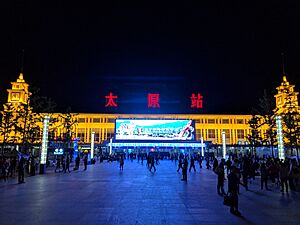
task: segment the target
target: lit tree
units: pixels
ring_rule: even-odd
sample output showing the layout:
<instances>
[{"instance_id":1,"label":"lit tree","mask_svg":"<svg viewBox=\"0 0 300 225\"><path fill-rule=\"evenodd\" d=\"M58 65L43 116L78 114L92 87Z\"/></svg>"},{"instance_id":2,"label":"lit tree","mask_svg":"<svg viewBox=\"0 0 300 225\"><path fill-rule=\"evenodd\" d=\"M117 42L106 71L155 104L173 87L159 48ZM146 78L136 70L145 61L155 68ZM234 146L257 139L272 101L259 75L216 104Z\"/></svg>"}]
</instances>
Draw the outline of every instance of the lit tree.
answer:
<instances>
[{"instance_id":1,"label":"lit tree","mask_svg":"<svg viewBox=\"0 0 300 225\"><path fill-rule=\"evenodd\" d=\"M77 124L77 121L75 117L78 114L71 113L71 109L69 106L66 111L66 113L62 114L60 114L60 117L62 121L61 125L63 128L63 137L64 147L70 148L71 146L72 137L74 136L74 129Z\"/></svg>"},{"instance_id":2,"label":"lit tree","mask_svg":"<svg viewBox=\"0 0 300 225\"><path fill-rule=\"evenodd\" d=\"M4 109L0 114L1 118L0 123L0 134L3 138L2 147L2 157L4 154L4 150L6 146L6 144L10 143L11 144L16 142L16 136L14 135L8 135L15 132L15 129L17 121L15 116L14 115L14 109L11 104L6 104L4 105Z\"/></svg>"},{"instance_id":3,"label":"lit tree","mask_svg":"<svg viewBox=\"0 0 300 225\"><path fill-rule=\"evenodd\" d=\"M28 97L26 103L21 103L17 108L16 113L16 117L17 123L16 130L19 134L20 139L20 143L22 143L22 151L28 153L27 151L28 149L32 150L33 146L41 142L41 136L43 120L46 113L48 115L52 113L56 105L52 100L46 97L39 95L39 88L33 88L27 93ZM55 120L51 120L50 123L56 122Z\"/></svg>"},{"instance_id":4,"label":"lit tree","mask_svg":"<svg viewBox=\"0 0 300 225\"><path fill-rule=\"evenodd\" d=\"M259 99L259 105L258 103L259 109L255 111L257 111L259 115L263 118L261 125L261 126L266 125L268 127L266 131L265 136L262 140L264 142L269 142L271 147L272 153L273 158L274 156L274 146L277 141L276 123L275 121L274 108L276 107L275 102L273 96L269 95L266 90L264 90L264 94L262 98Z\"/></svg>"},{"instance_id":5,"label":"lit tree","mask_svg":"<svg viewBox=\"0 0 300 225\"><path fill-rule=\"evenodd\" d=\"M283 107L283 111L282 115L283 121L284 126L283 133L286 139L286 145L290 148L290 152L292 156L294 154L293 149L295 146L297 157L299 154L298 149L298 145L299 139L298 141L300 128L299 126L300 124L300 117L298 108L295 104L294 97L293 93L291 93L287 95L285 104Z\"/></svg>"},{"instance_id":6,"label":"lit tree","mask_svg":"<svg viewBox=\"0 0 300 225\"><path fill-rule=\"evenodd\" d=\"M252 148L252 154L256 155L256 148L262 140L260 135L259 128L260 128L262 123L261 124L261 119L260 117L256 115L252 115L252 117L248 122L249 125L251 129L251 133L247 136L248 141L249 141Z\"/></svg>"}]
</instances>

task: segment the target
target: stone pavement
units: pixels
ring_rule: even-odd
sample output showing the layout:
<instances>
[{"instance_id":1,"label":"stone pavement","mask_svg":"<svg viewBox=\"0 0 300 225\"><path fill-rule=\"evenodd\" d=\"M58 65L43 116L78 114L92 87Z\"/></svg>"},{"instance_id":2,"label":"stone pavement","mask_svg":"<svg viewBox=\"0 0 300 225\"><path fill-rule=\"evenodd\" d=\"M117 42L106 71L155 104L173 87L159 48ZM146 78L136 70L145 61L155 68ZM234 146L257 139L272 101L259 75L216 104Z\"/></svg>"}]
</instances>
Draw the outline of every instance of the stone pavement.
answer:
<instances>
[{"instance_id":1,"label":"stone pavement","mask_svg":"<svg viewBox=\"0 0 300 225\"><path fill-rule=\"evenodd\" d=\"M136 160L132 162L125 160L124 172L119 172L118 162L89 165L87 171L78 171L68 174L48 172L47 174L27 178L24 184L16 184L15 180L6 183L0 182L0 225L58 225L121 224L133 224L138 225L147 224L168 224L172 225L199 224L209 225L214 224L244 224L285 225L300 224L300 198L299 193L280 194L278 187L273 187L273 191L259 190L258 179L250 185L250 191L246 192L241 186L240 203L240 210L243 217L237 217L229 213L229 207L223 205L223 198L216 194L216 176L212 171L204 169L189 173L187 183L181 181L181 174L177 173L175 164L170 161L161 161L156 173L151 173L147 170L145 165L138 164Z\"/></svg>"}]
</instances>

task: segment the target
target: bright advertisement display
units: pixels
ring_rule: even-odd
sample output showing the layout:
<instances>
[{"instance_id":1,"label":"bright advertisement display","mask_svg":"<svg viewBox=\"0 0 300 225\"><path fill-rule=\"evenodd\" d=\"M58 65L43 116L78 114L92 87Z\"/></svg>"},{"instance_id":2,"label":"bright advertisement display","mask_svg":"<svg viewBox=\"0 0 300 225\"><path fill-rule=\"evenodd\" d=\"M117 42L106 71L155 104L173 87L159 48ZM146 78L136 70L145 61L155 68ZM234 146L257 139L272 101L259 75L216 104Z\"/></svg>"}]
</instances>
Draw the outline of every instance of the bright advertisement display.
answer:
<instances>
[{"instance_id":1,"label":"bright advertisement display","mask_svg":"<svg viewBox=\"0 0 300 225\"><path fill-rule=\"evenodd\" d=\"M116 136L116 140L186 140L191 141L189 140L194 140L195 134L195 126L194 128L195 123L191 120L167 120L145 119L116 119L115 126L116 130L115 131Z\"/></svg>"}]
</instances>

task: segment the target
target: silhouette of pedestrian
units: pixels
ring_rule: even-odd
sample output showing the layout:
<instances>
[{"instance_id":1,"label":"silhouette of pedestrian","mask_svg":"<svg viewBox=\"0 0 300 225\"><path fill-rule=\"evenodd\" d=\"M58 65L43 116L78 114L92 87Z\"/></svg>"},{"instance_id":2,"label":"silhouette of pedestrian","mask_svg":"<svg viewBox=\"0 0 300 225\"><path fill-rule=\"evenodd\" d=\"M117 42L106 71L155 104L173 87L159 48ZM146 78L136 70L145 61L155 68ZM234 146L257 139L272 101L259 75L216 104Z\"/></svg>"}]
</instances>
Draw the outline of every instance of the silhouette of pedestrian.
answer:
<instances>
[{"instance_id":1,"label":"silhouette of pedestrian","mask_svg":"<svg viewBox=\"0 0 300 225\"><path fill-rule=\"evenodd\" d=\"M284 187L286 188L286 192L288 192L288 180L289 172L288 163L286 162L282 162L280 165L279 171L281 187L281 192L284 192Z\"/></svg>"},{"instance_id":2,"label":"silhouette of pedestrian","mask_svg":"<svg viewBox=\"0 0 300 225\"><path fill-rule=\"evenodd\" d=\"M183 163L181 156L179 159L177 172L181 171L179 170L182 169Z\"/></svg>"},{"instance_id":3,"label":"silhouette of pedestrian","mask_svg":"<svg viewBox=\"0 0 300 225\"><path fill-rule=\"evenodd\" d=\"M206 169L210 169L211 167L209 163L209 157L206 157Z\"/></svg>"},{"instance_id":4,"label":"silhouette of pedestrian","mask_svg":"<svg viewBox=\"0 0 300 225\"><path fill-rule=\"evenodd\" d=\"M65 164L66 164L64 173L65 171L65 174L67 170L70 174L69 166L70 164L70 160L69 155L67 155Z\"/></svg>"},{"instance_id":5,"label":"silhouette of pedestrian","mask_svg":"<svg viewBox=\"0 0 300 225\"><path fill-rule=\"evenodd\" d=\"M202 161L202 156L199 156L198 162L199 162L200 169L202 169L202 163L203 159Z\"/></svg>"},{"instance_id":6,"label":"silhouette of pedestrian","mask_svg":"<svg viewBox=\"0 0 300 225\"><path fill-rule=\"evenodd\" d=\"M62 163L61 161L62 165L62 171L65 172L66 172L66 165L64 156L62 156Z\"/></svg>"},{"instance_id":7,"label":"silhouette of pedestrian","mask_svg":"<svg viewBox=\"0 0 300 225\"><path fill-rule=\"evenodd\" d=\"M87 155L85 155L84 160L84 170L87 170L87 163L88 159Z\"/></svg>"},{"instance_id":8,"label":"silhouette of pedestrian","mask_svg":"<svg viewBox=\"0 0 300 225\"><path fill-rule=\"evenodd\" d=\"M261 188L262 190L264 185L265 185L266 190L270 190L267 185L268 175L268 173L265 163L262 163L261 168Z\"/></svg>"},{"instance_id":9,"label":"silhouette of pedestrian","mask_svg":"<svg viewBox=\"0 0 300 225\"><path fill-rule=\"evenodd\" d=\"M18 182L20 183L24 183L24 157L22 156L19 162L18 169Z\"/></svg>"},{"instance_id":10,"label":"silhouette of pedestrian","mask_svg":"<svg viewBox=\"0 0 300 225\"><path fill-rule=\"evenodd\" d=\"M187 181L187 175L188 165L188 161L186 157L183 162L182 171L182 181Z\"/></svg>"},{"instance_id":11,"label":"silhouette of pedestrian","mask_svg":"<svg viewBox=\"0 0 300 225\"><path fill-rule=\"evenodd\" d=\"M217 189L218 194L221 195L225 195L224 188L224 178L225 180L224 164L222 160L219 165L216 169L216 172L218 176Z\"/></svg>"},{"instance_id":12,"label":"silhouette of pedestrian","mask_svg":"<svg viewBox=\"0 0 300 225\"><path fill-rule=\"evenodd\" d=\"M215 156L213 163L213 171L215 171L218 166L218 161L216 157Z\"/></svg>"},{"instance_id":13,"label":"silhouette of pedestrian","mask_svg":"<svg viewBox=\"0 0 300 225\"><path fill-rule=\"evenodd\" d=\"M238 209L238 185L239 181L236 167L232 165L231 172L228 176L228 191L230 195L231 201L230 212L234 214L240 216L238 215L242 215L241 214Z\"/></svg>"},{"instance_id":14,"label":"silhouette of pedestrian","mask_svg":"<svg viewBox=\"0 0 300 225\"><path fill-rule=\"evenodd\" d=\"M193 168L195 173L196 171L195 164L195 160L193 156L192 155L190 162L191 163L189 168L189 172L191 172L192 167Z\"/></svg>"},{"instance_id":15,"label":"silhouette of pedestrian","mask_svg":"<svg viewBox=\"0 0 300 225\"><path fill-rule=\"evenodd\" d=\"M119 160L120 166L120 170L124 171L123 170L124 164L124 159L122 155L121 155Z\"/></svg>"},{"instance_id":16,"label":"silhouette of pedestrian","mask_svg":"<svg viewBox=\"0 0 300 225\"><path fill-rule=\"evenodd\" d=\"M154 172L156 172L155 161L154 163L154 158L153 155L150 159L150 161L151 165L149 170L151 173L152 168L154 168Z\"/></svg>"},{"instance_id":17,"label":"silhouette of pedestrian","mask_svg":"<svg viewBox=\"0 0 300 225\"><path fill-rule=\"evenodd\" d=\"M56 163L55 174L57 171L58 168L58 172L62 172L60 170L60 159L61 158L57 157Z\"/></svg>"},{"instance_id":18,"label":"silhouette of pedestrian","mask_svg":"<svg viewBox=\"0 0 300 225\"><path fill-rule=\"evenodd\" d=\"M75 166L74 170L78 170L80 165L80 158L78 154L75 160Z\"/></svg>"}]
</instances>

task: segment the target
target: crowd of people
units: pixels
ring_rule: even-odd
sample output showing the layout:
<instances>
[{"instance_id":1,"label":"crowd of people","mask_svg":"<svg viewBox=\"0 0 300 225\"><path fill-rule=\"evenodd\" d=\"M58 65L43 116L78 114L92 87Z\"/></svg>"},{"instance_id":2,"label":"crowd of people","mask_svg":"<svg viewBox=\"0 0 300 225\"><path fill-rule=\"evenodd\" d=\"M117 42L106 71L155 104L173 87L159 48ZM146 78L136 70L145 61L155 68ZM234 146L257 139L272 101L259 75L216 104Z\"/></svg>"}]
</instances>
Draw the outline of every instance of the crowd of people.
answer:
<instances>
[{"instance_id":1,"label":"crowd of people","mask_svg":"<svg viewBox=\"0 0 300 225\"><path fill-rule=\"evenodd\" d=\"M279 188L282 193L291 191L295 191L299 189L300 173L300 165L296 158L287 158L283 160L271 157L263 157L261 158L249 155L231 155L226 159L219 159L213 156L202 157L200 154L184 154L172 154L168 158L177 165L177 172L182 172L181 180L187 182L187 178L188 172L196 172L196 161L199 165L201 171L203 161L205 160L206 170L212 170L217 176L217 194L230 199L230 212L236 215L241 215L238 208L240 186L244 187L247 192L251 185L256 178L260 176L260 189L270 190ZM8 178L17 175L19 183L23 183L25 172L33 176L37 169L37 165L33 156L27 158L21 157L19 160L17 157L5 158L0 158L0 178L6 182ZM136 155L137 161L142 164L146 161L146 165L148 170L155 173L160 162L159 161L162 157L158 154L152 154L140 154ZM70 173L70 158L68 154L65 156L58 156L55 161L55 167L54 172L66 172ZM79 170L81 159L84 165L84 170L87 170L88 158L86 154L80 159L79 154L75 159L75 164L73 170ZM120 154L118 159L121 171L124 171L124 163L126 156L125 154ZM227 192L224 191L225 179L228 184ZM126 157L133 162L133 154L130 154ZM100 157L100 162L104 161ZM108 162L113 161L108 159Z\"/></svg>"},{"instance_id":2,"label":"crowd of people","mask_svg":"<svg viewBox=\"0 0 300 225\"><path fill-rule=\"evenodd\" d=\"M24 183L24 175L26 171L30 176L34 176L37 169L37 165L36 161L33 156L31 156L26 159L24 157L20 157L20 159L17 157L1 157L0 160L0 179L3 179L4 182L7 182L9 178L13 177L18 176L18 179L19 183Z\"/></svg>"},{"instance_id":3,"label":"crowd of people","mask_svg":"<svg viewBox=\"0 0 300 225\"><path fill-rule=\"evenodd\" d=\"M280 160L279 158L267 157L260 158L248 155L243 156L231 155L227 160L223 159L219 160L215 157L212 163L213 165L213 170L217 175L217 193L220 195L225 196L229 195L231 203L230 204L230 212L237 215L241 215L238 209L238 195L240 191L240 184L244 187L247 192L249 189L249 181L255 180L259 175L260 179L260 189L271 190L270 186L276 188L280 188L281 193L292 191L296 191L299 185L298 183L300 178L300 166L297 160L287 158L284 160ZM224 188L224 181L226 178L226 174L228 181L228 193L225 193Z\"/></svg>"}]
</instances>

